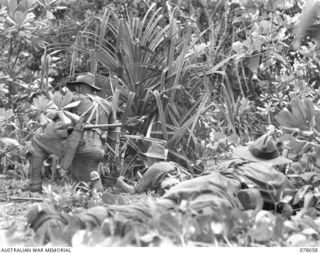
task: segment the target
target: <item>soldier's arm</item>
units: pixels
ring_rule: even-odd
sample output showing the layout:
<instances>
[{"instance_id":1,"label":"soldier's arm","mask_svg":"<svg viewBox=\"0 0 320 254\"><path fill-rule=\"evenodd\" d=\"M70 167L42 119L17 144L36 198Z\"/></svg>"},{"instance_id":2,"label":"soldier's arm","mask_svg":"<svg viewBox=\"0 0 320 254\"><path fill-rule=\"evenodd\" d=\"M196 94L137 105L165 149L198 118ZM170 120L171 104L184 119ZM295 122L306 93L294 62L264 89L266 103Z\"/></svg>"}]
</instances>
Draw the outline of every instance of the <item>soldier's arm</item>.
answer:
<instances>
[{"instance_id":1,"label":"soldier's arm","mask_svg":"<svg viewBox=\"0 0 320 254\"><path fill-rule=\"evenodd\" d=\"M124 181L124 177L122 176L120 176L117 180L116 184L118 188L119 188L123 191L128 193L133 194L135 193L134 188L134 187L128 184Z\"/></svg>"},{"instance_id":2,"label":"soldier's arm","mask_svg":"<svg viewBox=\"0 0 320 254\"><path fill-rule=\"evenodd\" d=\"M142 193L146 191L148 191L157 190L159 182L161 182L163 178L162 176L168 171L166 168L159 166L162 164L154 163L155 164L151 165L138 181L136 182L134 186L131 186L125 183L121 177L119 180L119 187L124 191L126 191L130 193Z\"/></svg>"},{"instance_id":3,"label":"soldier's arm","mask_svg":"<svg viewBox=\"0 0 320 254\"><path fill-rule=\"evenodd\" d=\"M118 178L116 183L117 185L122 191L127 192L132 194L137 193L141 193L148 190L152 190L154 186L153 185L153 181L157 178L159 174L157 168L152 168L152 165L147 171L142 177L142 178L137 181L134 186L128 184L124 181L124 177L122 176L121 176Z\"/></svg>"}]
</instances>

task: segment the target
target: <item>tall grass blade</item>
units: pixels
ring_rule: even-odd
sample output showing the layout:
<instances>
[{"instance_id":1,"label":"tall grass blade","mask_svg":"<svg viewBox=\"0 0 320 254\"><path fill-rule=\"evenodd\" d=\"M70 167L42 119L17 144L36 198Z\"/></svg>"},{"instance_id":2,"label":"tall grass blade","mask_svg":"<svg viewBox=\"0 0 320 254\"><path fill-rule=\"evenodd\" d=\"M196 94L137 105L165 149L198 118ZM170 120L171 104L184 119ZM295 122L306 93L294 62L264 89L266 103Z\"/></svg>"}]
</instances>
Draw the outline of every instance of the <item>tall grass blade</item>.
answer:
<instances>
[{"instance_id":1,"label":"tall grass blade","mask_svg":"<svg viewBox=\"0 0 320 254\"><path fill-rule=\"evenodd\" d=\"M159 116L161 124L163 135L164 139L166 140L168 139L166 123L166 120L163 108L163 105L161 101L160 95L158 91L154 91L153 93L156 99L157 104L158 108Z\"/></svg>"},{"instance_id":2,"label":"tall grass blade","mask_svg":"<svg viewBox=\"0 0 320 254\"><path fill-rule=\"evenodd\" d=\"M191 29L189 26L187 29L187 33L183 46L182 50L179 56L177 61L176 74L174 82L173 87L177 86L181 73L182 68L184 61L186 52L191 39ZM172 94L171 95L171 100L173 100L174 102L175 98L176 90L173 90Z\"/></svg>"},{"instance_id":3,"label":"tall grass blade","mask_svg":"<svg viewBox=\"0 0 320 254\"><path fill-rule=\"evenodd\" d=\"M156 118L155 114L151 121L147 130L147 132L145 136L148 138L152 137L151 136L152 131L154 122Z\"/></svg>"},{"instance_id":4,"label":"tall grass blade","mask_svg":"<svg viewBox=\"0 0 320 254\"><path fill-rule=\"evenodd\" d=\"M220 108L225 116L230 126L229 126L232 130L234 134L237 134L236 129L236 127L234 119L234 111L233 109L235 104L230 102L234 98L230 98L230 95L227 90L225 86L226 85L223 85L223 89L225 97L225 101L228 111L227 113L224 111L222 107L220 107Z\"/></svg>"},{"instance_id":5,"label":"tall grass blade","mask_svg":"<svg viewBox=\"0 0 320 254\"><path fill-rule=\"evenodd\" d=\"M170 21L169 25L168 38L169 42L169 46L167 58L168 74L168 76L170 76L172 71L173 66L174 54L175 49L176 45L176 39L175 39L177 32L177 27L176 20L174 17L173 13L170 13L169 16L169 21Z\"/></svg>"},{"instance_id":6,"label":"tall grass blade","mask_svg":"<svg viewBox=\"0 0 320 254\"><path fill-rule=\"evenodd\" d=\"M157 4L153 3L152 4L146 13L143 19L142 19L140 28L137 35L138 38L142 38L144 26L146 22L147 18L148 17L150 12L153 11L153 10L156 5ZM143 43L142 45L144 45Z\"/></svg>"},{"instance_id":7,"label":"tall grass blade","mask_svg":"<svg viewBox=\"0 0 320 254\"><path fill-rule=\"evenodd\" d=\"M206 108L206 104L209 98L210 98L210 94L208 91L204 94L203 99L200 104L195 115L193 124L190 130L190 133L194 133L194 130L196 126L198 120L202 112L204 112L205 108ZM188 146L191 139L191 135L190 135L187 142L187 146Z\"/></svg>"},{"instance_id":8,"label":"tall grass blade","mask_svg":"<svg viewBox=\"0 0 320 254\"><path fill-rule=\"evenodd\" d=\"M132 112L131 108L132 106L135 95L135 93L131 92L130 92L127 100L127 104L124 112L122 118L122 122L123 126L125 126L127 122L128 117Z\"/></svg>"}]
</instances>

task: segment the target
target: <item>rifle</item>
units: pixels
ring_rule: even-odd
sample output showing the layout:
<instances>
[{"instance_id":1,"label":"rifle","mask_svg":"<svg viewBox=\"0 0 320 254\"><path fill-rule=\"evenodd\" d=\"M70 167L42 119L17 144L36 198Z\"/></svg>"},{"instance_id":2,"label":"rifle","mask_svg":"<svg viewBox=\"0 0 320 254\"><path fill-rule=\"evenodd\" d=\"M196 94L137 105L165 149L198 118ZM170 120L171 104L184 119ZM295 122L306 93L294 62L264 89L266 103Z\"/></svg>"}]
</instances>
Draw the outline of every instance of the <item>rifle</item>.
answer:
<instances>
[{"instance_id":1,"label":"rifle","mask_svg":"<svg viewBox=\"0 0 320 254\"><path fill-rule=\"evenodd\" d=\"M84 129L99 128L112 127L121 127L122 125L122 123L114 123L112 124L102 124L90 125L86 125L85 124Z\"/></svg>"},{"instance_id":2,"label":"rifle","mask_svg":"<svg viewBox=\"0 0 320 254\"><path fill-rule=\"evenodd\" d=\"M103 124L91 125L93 124L82 126L84 120L82 118L76 125L75 127L71 127L67 129L69 130L73 130L67 141L68 147L65 152L61 162L61 167L66 170L70 167L72 163L82 134L82 130L85 129L99 128L110 127L118 127L123 125L121 123L109 124Z\"/></svg>"},{"instance_id":3,"label":"rifle","mask_svg":"<svg viewBox=\"0 0 320 254\"><path fill-rule=\"evenodd\" d=\"M97 125L91 124L83 126L83 129L89 129L102 128L117 127L121 127L122 125L122 123L115 123L111 124L95 124ZM68 127L68 130L72 130L75 128L73 127Z\"/></svg>"}]
</instances>

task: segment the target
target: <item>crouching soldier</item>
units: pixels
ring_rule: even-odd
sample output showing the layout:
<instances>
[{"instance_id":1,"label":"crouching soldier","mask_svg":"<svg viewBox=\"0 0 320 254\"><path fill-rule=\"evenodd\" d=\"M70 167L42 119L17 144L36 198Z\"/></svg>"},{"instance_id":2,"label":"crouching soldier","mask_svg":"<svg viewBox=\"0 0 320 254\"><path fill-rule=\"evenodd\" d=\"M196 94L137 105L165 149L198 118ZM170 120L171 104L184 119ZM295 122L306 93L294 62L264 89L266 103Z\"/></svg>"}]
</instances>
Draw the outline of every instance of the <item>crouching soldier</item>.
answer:
<instances>
[{"instance_id":1,"label":"crouching soldier","mask_svg":"<svg viewBox=\"0 0 320 254\"><path fill-rule=\"evenodd\" d=\"M97 171L99 163L104 158L104 145L108 132L108 128L89 128L83 129L83 124L94 124L92 125L113 123L115 118L110 103L94 94L102 89L95 85L95 76L90 73L83 75L79 75L75 81L66 84L70 91L74 92L73 101L80 101L79 105L72 109L72 113L75 113L82 118L75 126L67 126L61 121L54 122L47 125L43 133L39 133L34 136L31 143L31 147L27 155L30 161L30 180L21 190L36 192L41 192L42 188L42 166L44 161L51 154L57 155L61 161L61 167L66 170L71 170L71 175L75 180L89 182L91 171Z\"/></svg>"},{"instance_id":2,"label":"crouching soldier","mask_svg":"<svg viewBox=\"0 0 320 254\"><path fill-rule=\"evenodd\" d=\"M117 186L125 192L134 193L140 193L148 191L155 191L161 195L173 186L177 184L182 181L192 178L191 174L184 169L176 163L166 161L167 157L167 151L164 146L158 143L152 143L147 152L142 154L146 157L146 161L147 171L143 175L141 179L133 186L129 185L124 181L124 177L120 176L117 180Z\"/></svg>"}]
</instances>

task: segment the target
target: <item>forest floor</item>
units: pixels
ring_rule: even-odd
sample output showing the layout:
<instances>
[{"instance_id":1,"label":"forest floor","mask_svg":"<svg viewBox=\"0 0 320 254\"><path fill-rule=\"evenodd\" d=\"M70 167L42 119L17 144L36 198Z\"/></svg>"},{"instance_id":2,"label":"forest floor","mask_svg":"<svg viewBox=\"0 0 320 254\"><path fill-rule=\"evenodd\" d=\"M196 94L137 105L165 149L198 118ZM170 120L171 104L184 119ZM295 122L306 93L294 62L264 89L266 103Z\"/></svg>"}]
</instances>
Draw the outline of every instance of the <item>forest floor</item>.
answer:
<instances>
[{"instance_id":1,"label":"forest floor","mask_svg":"<svg viewBox=\"0 0 320 254\"><path fill-rule=\"evenodd\" d=\"M10 198L18 196L18 185L23 182L8 178L6 175L0 175L0 240L1 244L7 243L7 238L12 236L14 233L14 242L10 244L17 245L28 246L30 243L32 234L32 230L27 226L26 214L29 209L38 202L35 202L31 200L13 200ZM24 195L24 198L33 198L28 196Z\"/></svg>"},{"instance_id":2,"label":"forest floor","mask_svg":"<svg viewBox=\"0 0 320 254\"><path fill-rule=\"evenodd\" d=\"M34 241L34 233L27 223L27 215L29 210L36 204L43 205L49 205L58 211L70 214L76 214L76 209L87 208L95 206L105 206L109 204L124 205L135 203L142 201L155 200L157 197L151 193L137 194L121 193L111 184L105 183L104 186L106 190L104 193L98 193L98 199L91 193L86 196L79 196L72 183L65 181L54 181L50 179L46 179L43 184L44 190L41 194L21 191L19 187L27 181L24 179L19 179L11 175L0 174L0 247L6 246L15 247L28 247L37 246ZM187 240L190 246L311 246L315 247L320 246L320 217L317 211L312 207L305 207L302 211L298 211L289 218L285 213L277 214L265 210L257 211L250 210L227 213L221 217L221 221L211 225L217 232L223 230L231 235L232 243L219 232L214 242L206 242L208 237L212 240L213 236L204 231L202 232L203 223L208 223L206 216L199 216L194 225L199 229L199 236L200 242L196 239ZM153 218L158 218L159 225L155 230L139 236L142 241L152 244L154 239L160 239L162 244L174 244L166 234L172 235L175 237L181 226L188 225L182 220L190 217L175 217L167 215L153 214ZM125 247L126 242L121 238L112 237L105 240Z\"/></svg>"},{"instance_id":3,"label":"forest floor","mask_svg":"<svg viewBox=\"0 0 320 254\"><path fill-rule=\"evenodd\" d=\"M34 246L34 243L32 239L33 235L33 231L27 224L27 219L26 215L32 206L48 201L48 198L45 193L41 194L28 192L23 192L18 188L27 181L25 180L18 180L14 177L3 174L0 174L0 245L13 246ZM125 202L127 204L134 203L138 201L153 198L155 198L148 194L133 195L125 193L118 193L115 188L110 188L110 192L117 200L121 197L121 202ZM44 186L52 185L51 186L53 192L58 193L65 186L61 183L57 183L53 181L45 181ZM70 206L70 208L76 208L71 206Z\"/></svg>"}]
</instances>

